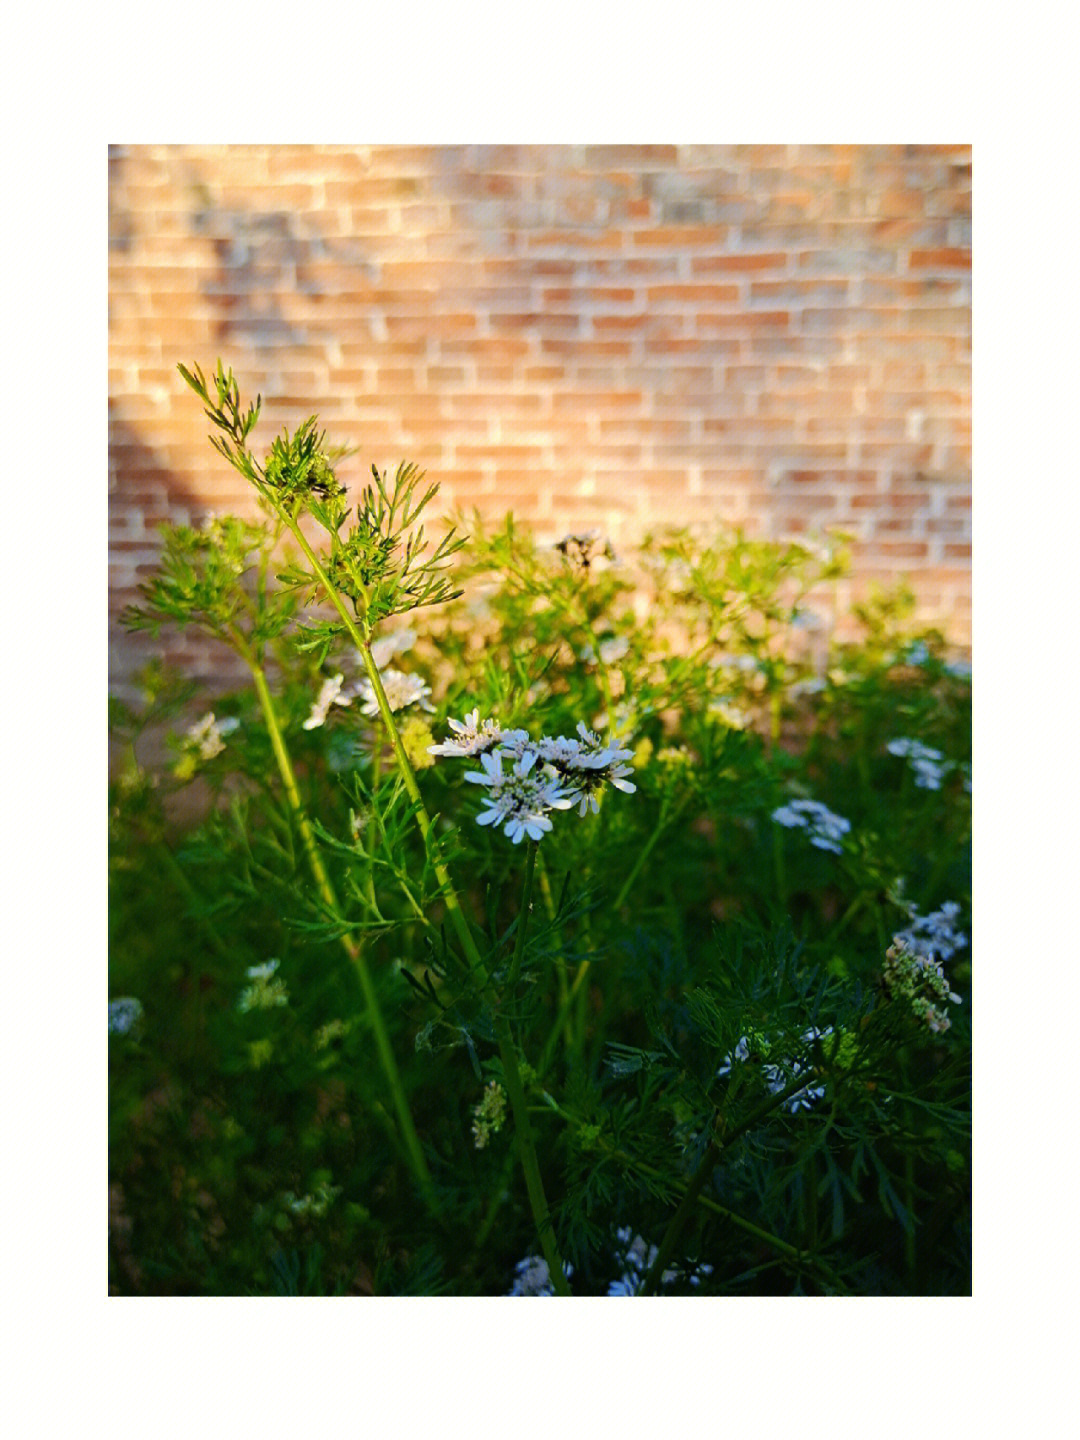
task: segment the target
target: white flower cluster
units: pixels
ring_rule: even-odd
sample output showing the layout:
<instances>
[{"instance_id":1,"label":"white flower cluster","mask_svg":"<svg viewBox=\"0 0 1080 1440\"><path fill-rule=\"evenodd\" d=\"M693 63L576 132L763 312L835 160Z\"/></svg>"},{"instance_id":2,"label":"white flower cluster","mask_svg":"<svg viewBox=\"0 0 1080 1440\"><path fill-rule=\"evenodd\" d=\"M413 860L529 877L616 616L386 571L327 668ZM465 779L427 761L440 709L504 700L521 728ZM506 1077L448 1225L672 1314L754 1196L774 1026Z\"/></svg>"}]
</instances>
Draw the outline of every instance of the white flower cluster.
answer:
<instances>
[{"instance_id":1,"label":"white flower cluster","mask_svg":"<svg viewBox=\"0 0 1080 1440\"><path fill-rule=\"evenodd\" d=\"M895 936L893 944L886 953L882 980L890 994L905 1001L918 1021L935 1035L949 1030L951 1022L945 1007L945 1003L960 1004L961 998L951 991L940 962L915 948L903 936Z\"/></svg>"},{"instance_id":2,"label":"white flower cluster","mask_svg":"<svg viewBox=\"0 0 1080 1440\"><path fill-rule=\"evenodd\" d=\"M555 1292L546 1260L542 1256L529 1255L515 1266L515 1279L508 1296L545 1297L553 1296ZM567 1277L572 1273L572 1265L565 1266Z\"/></svg>"},{"instance_id":3,"label":"white flower cluster","mask_svg":"<svg viewBox=\"0 0 1080 1440\"><path fill-rule=\"evenodd\" d=\"M616 1233L618 1246L614 1257L622 1273L609 1286L606 1294L610 1297L634 1296L639 1294L643 1280L655 1262L659 1252L657 1246L647 1244L641 1235L634 1235L629 1227L620 1227ZM661 1285L670 1285L679 1280L686 1279L692 1287L700 1286L701 1277L711 1274L713 1266L703 1263L691 1263L687 1272L674 1267L665 1269L661 1277Z\"/></svg>"},{"instance_id":4,"label":"white flower cluster","mask_svg":"<svg viewBox=\"0 0 1080 1440\"><path fill-rule=\"evenodd\" d=\"M235 718L229 717L217 720L211 711L185 733L185 747L197 751L199 758L205 761L212 759L224 751L225 747L223 737L230 734L238 728L240 722Z\"/></svg>"},{"instance_id":5,"label":"white flower cluster","mask_svg":"<svg viewBox=\"0 0 1080 1440\"><path fill-rule=\"evenodd\" d=\"M598 657L601 664L607 666L613 665L626 656L630 647L630 642L627 636L608 635L605 639L599 641L598 650L594 650L592 644L586 644L580 653L580 658L588 663L594 663Z\"/></svg>"},{"instance_id":6,"label":"white flower cluster","mask_svg":"<svg viewBox=\"0 0 1080 1440\"><path fill-rule=\"evenodd\" d=\"M951 762L946 760L941 752L911 738L898 738L889 742L886 748L890 754L908 759L914 775L914 783L918 789L939 790L943 780L953 767Z\"/></svg>"},{"instance_id":7,"label":"white flower cluster","mask_svg":"<svg viewBox=\"0 0 1080 1440\"><path fill-rule=\"evenodd\" d=\"M957 950L967 946L967 937L957 929L955 924L960 912L959 904L950 901L943 904L940 909L926 916L920 916L913 906L907 905L910 921L909 926L895 935L895 939L905 944L912 950L923 954L936 961L948 961Z\"/></svg>"},{"instance_id":8,"label":"white flower cluster","mask_svg":"<svg viewBox=\"0 0 1080 1440\"><path fill-rule=\"evenodd\" d=\"M416 640L416 632L405 627L371 643L371 654L380 675L390 708L395 712L416 703L429 712L434 709L428 701L432 690L418 676L406 674L388 665L394 656L410 649ZM357 699L362 700L361 712L374 718L379 712L371 681L365 676L347 683L343 674L339 673L324 682L303 727L309 730L323 726L332 706L347 708ZM357 651L357 663L363 663Z\"/></svg>"},{"instance_id":9,"label":"white flower cluster","mask_svg":"<svg viewBox=\"0 0 1080 1440\"><path fill-rule=\"evenodd\" d=\"M343 674L339 673L324 682L307 718L303 723L303 729L310 730L323 726L332 706L347 708L358 698L361 702L361 712L370 717L378 716L379 710L373 686L366 675L346 685ZM380 669L380 676L390 709L395 713L414 704L431 713L434 708L430 702L431 688L419 676L407 674L393 667L384 670Z\"/></svg>"},{"instance_id":10,"label":"white flower cluster","mask_svg":"<svg viewBox=\"0 0 1080 1440\"><path fill-rule=\"evenodd\" d=\"M841 839L852 828L848 820L831 812L825 805L812 800L796 799L773 811L771 818L777 823L788 828L805 828L809 833L810 843L817 848L838 854L842 853Z\"/></svg>"},{"instance_id":11,"label":"white flower cluster","mask_svg":"<svg viewBox=\"0 0 1080 1440\"><path fill-rule=\"evenodd\" d=\"M617 1245L612 1258L621 1274L609 1284L607 1297L635 1296L639 1294L643 1280L657 1258L658 1246L648 1244L640 1235L634 1234L630 1227L620 1227L616 1232ZM530 1255L515 1266L515 1279L508 1296L551 1296L555 1293L546 1261L540 1256ZM687 1262L685 1270L673 1266L662 1273L661 1283L667 1286L684 1279L694 1288L700 1285L702 1277L710 1275L714 1268L707 1263ZM566 1266L567 1277L574 1272L570 1264Z\"/></svg>"},{"instance_id":12,"label":"white flower cluster","mask_svg":"<svg viewBox=\"0 0 1080 1440\"><path fill-rule=\"evenodd\" d=\"M478 758L483 769L466 773L465 780L488 789L476 822L482 825L497 824L516 845L525 837L537 841L552 828L550 811L571 809L576 803L581 815L599 810L599 793L606 783L631 794L637 787L630 779L632 751L621 748L617 741L607 745L581 722L577 726L578 736L532 739L525 730L503 730L494 718L481 722L476 708L460 722L450 718L451 738L427 748L430 754L441 757Z\"/></svg>"},{"instance_id":13,"label":"white flower cluster","mask_svg":"<svg viewBox=\"0 0 1080 1440\"><path fill-rule=\"evenodd\" d=\"M767 1063L762 1065L761 1073L770 1094L779 1095L808 1068L793 1058L783 1058L780 1063ZM825 1086L811 1084L808 1077L807 1085L797 1090L783 1102L783 1108L794 1114L801 1109L808 1110L825 1095ZM722 1079L730 1075L733 1064L749 1061L751 1048L749 1036L742 1036L733 1051L727 1054L715 1073ZM802 1043L807 1045L833 1032L831 1027L822 1030L812 1026L801 1035Z\"/></svg>"},{"instance_id":14,"label":"white flower cluster","mask_svg":"<svg viewBox=\"0 0 1080 1440\"><path fill-rule=\"evenodd\" d=\"M259 1009L270 1009L287 1005L289 1001L287 989L284 981L275 977L280 963L278 959L272 959L262 964L250 967L245 971L249 979L254 982L242 991L237 1003L237 1008L242 1014Z\"/></svg>"},{"instance_id":15,"label":"white flower cluster","mask_svg":"<svg viewBox=\"0 0 1080 1440\"><path fill-rule=\"evenodd\" d=\"M123 997L109 1002L108 1030L110 1034L125 1036L131 1033L141 1019L143 1012L142 1003L135 997Z\"/></svg>"}]
</instances>

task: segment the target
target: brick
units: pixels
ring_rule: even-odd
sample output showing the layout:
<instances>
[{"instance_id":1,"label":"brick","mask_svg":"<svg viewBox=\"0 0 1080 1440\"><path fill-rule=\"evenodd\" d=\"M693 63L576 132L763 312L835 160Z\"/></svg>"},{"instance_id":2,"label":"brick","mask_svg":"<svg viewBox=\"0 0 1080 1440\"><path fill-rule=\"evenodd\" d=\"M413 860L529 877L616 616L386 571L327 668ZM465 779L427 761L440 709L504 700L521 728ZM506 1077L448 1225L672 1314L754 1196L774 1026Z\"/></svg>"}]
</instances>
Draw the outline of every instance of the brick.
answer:
<instances>
[{"instance_id":1,"label":"brick","mask_svg":"<svg viewBox=\"0 0 1080 1440\"><path fill-rule=\"evenodd\" d=\"M690 268L693 275L710 275L718 273L748 271L786 270L788 263L788 253L781 251L773 252L756 252L691 257Z\"/></svg>"},{"instance_id":2,"label":"brick","mask_svg":"<svg viewBox=\"0 0 1080 1440\"><path fill-rule=\"evenodd\" d=\"M690 305L731 304L738 301L740 292L737 285L717 285L713 284L691 285L670 284L650 286L645 292L648 305L670 303L686 303Z\"/></svg>"},{"instance_id":3,"label":"brick","mask_svg":"<svg viewBox=\"0 0 1080 1440\"><path fill-rule=\"evenodd\" d=\"M631 236L632 244L637 247L660 247L673 249L722 246L728 238L729 230L727 226L688 225L684 226L658 226L653 228L634 231Z\"/></svg>"},{"instance_id":4,"label":"brick","mask_svg":"<svg viewBox=\"0 0 1080 1440\"><path fill-rule=\"evenodd\" d=\"M174 372L175 360L231 363L247 390L267 396L260 437L318 410L333 437L384 463L416 458L447 483L446 501L515 507L548 525L619 513L627 526L723 513L757 535L846 523L861 534L850 593L871 573L888 581L909 568L923 607L970 634L970 146L471 146L134 146L110 150L109 498L114 615L154 552L156 523L224 506L251 512L251 494L206 447L206 419ZM210 647L179 649L213 673ZM136 649L117 639L112 652L122 670ZM356 459L347 483L362 484L365 467Z\"/></svg>"},{"instance_id":5,"label":"brick","mask_svg":"<svg viewBox=\"0 0 1080 1440\"><path fill-rule=\"evenodd\" d=\"M908 269L971 269L971 252L964 249L936 249L936 251L912 251L907 259Z\"/></svg>"}]
</instances>

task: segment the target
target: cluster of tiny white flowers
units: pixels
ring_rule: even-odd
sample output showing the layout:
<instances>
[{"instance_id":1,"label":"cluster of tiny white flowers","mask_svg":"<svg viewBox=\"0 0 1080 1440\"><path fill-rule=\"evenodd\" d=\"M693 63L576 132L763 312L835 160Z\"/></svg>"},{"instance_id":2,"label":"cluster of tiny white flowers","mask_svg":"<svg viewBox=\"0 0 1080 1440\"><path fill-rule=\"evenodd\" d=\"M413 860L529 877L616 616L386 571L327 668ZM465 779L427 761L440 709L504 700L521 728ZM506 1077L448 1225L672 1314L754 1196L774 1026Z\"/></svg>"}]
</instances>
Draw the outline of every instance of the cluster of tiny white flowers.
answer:
<instances>
[{"instance_id":1,"label":"cluster of tiny white flowers","mask_svg":"<svg viewBox=\"0 0 1080 1440\"><path fill-rule=\"evenodd\" d=\"M416 641L417 633L410 628L402 628L378 639L371 644L371 654L377 668L381 671L388 666L390 660L396 655L408 651Z\"/></svg>"},{"instance_id":2,"label":"cluster of tiny white flowers","mask_svg":"<svg viewBox=\"0 0 1080 1440\"><path fill-rule=\"evenodd\" d=\"M626 1225L616 1231L616 1246L612 1258L620 1273L617 1279L611 1281L606 1293L608 1297L637 1296L645 1278L659 1254L657 1245L651 1245ZM555 1293L547 1263L541 1256L530 1255L515 1266L515 1279L508 1296L551 1296ZM703 1278L713 1273L713 1266L690 1260L684 1268L670 1267L661 1275L661 1284L667 1286L683 1279L696 1289ZM573 1273L573 1267L568 1264L565 1271L568 1277Z\"/></svg>"},{"instance_id":3,"label":"cluster of tiny white flowers","mask_svg":"<svg viewBox=\"0 0 1080 1440\"><path fill-rule=\"evenodd\" d=\"M737 1043L734 1050L727 1054L716 1072L717 1076L723 1078L729 1076L734 1063L742 1063L748 1060L750 1051L749 1046L749 1037L743 1035Z\"/></svg>"},{"instance_id":4,"label":"cluster of tiny white flowers","mask_svg":"<svg viewBox=\"0 0 1080 1440\"><path fill-rule=\"evenodd\" d=\"M419 676L407 674L393 667L385 668L395 655L410 648L416 639L415 631L403 629L374 642L371 647L371 654L378 669L390 709L394 712L415 705L430 713L434 710L430 702L431 688ZM347 709L356 700L361 700L361 712L371 718L379 714L378 705L371 681L365 676L348 683L341 672L324 681L303 725L303 729L310 730L323 726L333 705Z\"/></svg>"},{"instance_id":5,"label":"cluster of tiny white flowers","mask_svg":"<svg viewBox=\"0 0 1080 1440\"><path fill-rule=\"evenodd\" d=\"M779 1063L767 1063L762 1065L761 1072L767 1088L771 1094L778 1095L803 1073L806 1068L802 1063L791 1058L785 1058ZM825 1086L809 1084L809 1078L806 1086L796 1091L783 1102L783 1108L794 1114L801 1109L808 1110L825 1095ZM724 1078L730 1075L734 1063L744 1063L750 1058L750 1037L743 1035L737 1043L734 1050L726 1055L716 1071L717 1077ZM831 1026L822 1031L815 1026L802 1033L802 1042L807 1045L833 1032Z\"/></svg>"},{"instance_id":6,"label":"cluster of tiny white flowers","mask_svg":"<svg viewBox=\"0 0 1080 1440\"><path fill-rule=\"evenodd\" d=\"M953 767L944 757L941 752L925 745L920 741L908 738L898 738L889 742L886 748L890 754L908 759L914 775L914 782L917 788L932 790L940 789L943 779Z\"/></svg>"},{"instance_id":7,"label":"cluster of tiny white flowers","mask_svg":"<svg viewBox=\"0 0 1080 1440\"><path fill-rule=\"evenodd\" d=\"M904 930L897 932L895 938L906 944L914 951L920 952L937 961L948 961L957 950L967 946L967 936L957 929L955 924L960 912L960 906L955 902L948 901L928 916L920 916L913 906L907 905L910 923Z\"/></svg>"},{"instance_id":8,"label":"cluster of tiny white flowers","mask_svg":"<svg viewBox=\"0 0 1080 1440\"><path fill-rule=\"evenodd\" d=\"M123 997L109 1002L108 1029L110 1034L125 1036L131 1033L142 1017L143 1009L141 1002L135 997Z\"/></svg>"},{"instance_id":9,"label":"cluster of tiny white flowers","mask_svg":"<svg viewBox=\"0 0 1080 1440\"><path fill-rule=\"evenodd\" d=\"M485 786L488 790L477 818L480 825L497 824L515 844L527 837L537 841L552 828L550 811L571 809L576 803L581 815L599 810L598 793L606 783L629 794L637 789L630 779L632 751L621 748L617 741L607 745L580 721L577 737L543 737L536 742L523 730L504 730L494 718L481 722L476 708L460 722L450 719L451 738L427 748L430 754L442 757L479 758L482 770L466 772L465 781Z\"/></svg>"},{"instance_id":10,"label":"cluster of tiny white flowers","mask_svg":"<svg viewBox=\"0 0 1080 1440\"><path fill-rule=\"evenodd\" d=\"M351 695L343 696L344 675L339 673L324 682L315 701L313 702L309 716L303 723L303 729L310 730L321 727L325 722L332 705L347 706L351 703Z\"/></svg>"},{"instance_id":11,"label":"cluster of tiny white flowers","mask_svg":"<svg viewBox=\"0 0 1080 1440\"><path fill-rule=\"evenodd\" d=\"M419 676L404 673L393 667L379 673L390 710L396 712L414 704L432 714L434 709L429 700L431 689ZM375 717L380 711L371 682L365 677L357 682L355 693L362 701L361 710L364 715Z\"/></svg>"},{"instance_id":12,"label":"cluster of tiny white flowers","mask_svg":"<svg viewBox=\"0 0 1080 1440\"><path fill-rule=\"evenodd\" d=\"M276 959L272 959L262 964L250 967L245 971L249 979L254 982L242 991L237 1003L237 1008L242 1014L259 1009L270 1009L287 1005L289 1001L287 989L284 981L276 977L280 962Z\"/></svg>"},{"instance_id":13,"label":"cluster of tiny white flowers","mask_svg":"<svg viewBox=\"0 0 1080 1440\"><path fill-rule=\"evenodd\" d=\"M628 636L621 636L609 635L606 639L600 640L596 651L591 644L587 644L581 652L581 658L587 662L594 663L598 657L601 664L608 666L613 665L626 656L630 647L630 642Z\"/></svg>"},{"instance_id":14,"label":"cluster of tiny white flowers","mask_svg":"<svg viewBox=\"0 0 1080 1440\"><path fill-rule=\"evenodd\" d=\"M210 760L223 752L225 748L223 737L230 734L238 728L240 722L236 718L229 717L217 720L211 711L186 732L185 741L187 748L194 749L202 760Z\"/></svg>"},{"instance_id":15,"label":"cluster of tiny white flowers","mask_svg":"<svg viewBox=\"0 0 1080 1440\"><path fill-rule=\"evenodd\" d=\"M608 1297L634 1296L639 1294L643 1280L655 1262L658 1254L658 1246L648 1244L642 1236L633 1234L631 1227L620 1227L616 1232L617 1247L614 1258L621 1271L619 1277L610 1283L607 1293ZM661 1277L661 1285L670 1285L685 1278L693 1288L700 1285L701 1277L711 1274L713 1267L709 1264L691 1262L686 1272L674 1266L665 1270Z\"/></svg>"},{"instance_id":16,"label":"cluster of tiny white flowers","mask_svg":"<svg viewBox=\"0 0 1080 1440\"><path fill-rule=\"evenodd\" d=\"M831 812L825 805L811 800L797 799L771 812L773 821L788 828L805 828L809 833L810 843L817 848L838 854L842 852L841 838L852 828L848 820Z\"/></svg>"},{"instance_id":17,"label":"cluster of tiny white flowers","mask_svg":"<svg viewBox=\"0 0 1080 1440\"><path fill-rule=\"evenodd\" d=\"M496 720L488 719L480 723L478 709L474 709L461 722L449 717L448 724L453 733L450 739L428 747L429 753L435 756L461 758L478 756L502 744L508 744L519 738L528 738L525 731L503 731Z\"/></svg>"},{"instance_id":18,"label":"cluster of tiny white flowers","mask_svg":"<svg viewBox=\"0 0 1080 1440\"><path fill-rule=\"evenodd\" d=\"M553 1296L555 1292L546 1260L542 1256L529 1255L515 1266L515 1279L508 1295L520 1297L546 1297ZM567 1276L571 1275L573 1267L567 1263L565 1269Z\"/></svg>"},{"instance_id":19,"label":"cluster of tiny white flowers","mask_svg":"<svg viewBox=\"0 0 1080 1440\"><path fill-rule=\"evenodd\" d=\"M945 1007L945 1003L960 1004L961 998L951 991L940 961L921 951L906 938L898 934L886 953L882 979L890 994L905 1001L918 1021L935 1035L949 1030L951 1022Z\"/></svg>"},{"instance_id":20,"label":"cluster of tiny white flowers","mask_svg":"<svg viewBox=\"0 0 1080 1440\"><path fill-rule=\"evenodd\" d=\"M765 1064L762 1068L762 1074L770 1094L778 1095L803 1073L806 1067L792 1059L786 1059L779 1064ZM793 1115L801 1109L808 1110L825 1095L825 1085L808 1085L796 1091L783 1102L783 1108ZM825 1033L813 1029L804 1033L803 1041L807 1043Z\"/></svg>"}]
</instances>

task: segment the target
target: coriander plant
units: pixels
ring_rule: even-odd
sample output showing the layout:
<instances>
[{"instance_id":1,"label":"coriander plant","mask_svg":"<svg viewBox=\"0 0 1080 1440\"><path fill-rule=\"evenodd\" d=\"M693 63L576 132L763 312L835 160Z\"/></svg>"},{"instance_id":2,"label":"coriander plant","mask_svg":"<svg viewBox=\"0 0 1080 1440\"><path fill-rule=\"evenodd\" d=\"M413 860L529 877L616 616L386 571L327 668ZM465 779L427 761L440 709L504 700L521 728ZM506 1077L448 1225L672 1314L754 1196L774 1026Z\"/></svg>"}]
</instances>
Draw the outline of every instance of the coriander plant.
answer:
<instances>
[{"instance_id":1,"label":"coriander plant","mask_svg":"<svg viewBox=\"0 0 1080 1440\"><path fill-rule=\"evenodd\" d=\"M144 675L145 705L110 704L118 757L110 795L111 1287L121 1293L509 1294L962 1293L969 1285L971 675L934 632L913 629L905 593L873 596L856 616L862 638L834 634L830 607L847 559L841 543L770 543L723 531L663 530L624 555L595 531L543 546L519 526L460 515L429 539L424 522L437 489L408 463L353 492L315 417L255 450L260 401L245 405L231 370L179 367L210 419L214 449L253 486L257 517L165 528L160 564L125 620L134 628L195 627L240 659L249 688L209 695L157 665Z\"/></svg>"}]
</instances>

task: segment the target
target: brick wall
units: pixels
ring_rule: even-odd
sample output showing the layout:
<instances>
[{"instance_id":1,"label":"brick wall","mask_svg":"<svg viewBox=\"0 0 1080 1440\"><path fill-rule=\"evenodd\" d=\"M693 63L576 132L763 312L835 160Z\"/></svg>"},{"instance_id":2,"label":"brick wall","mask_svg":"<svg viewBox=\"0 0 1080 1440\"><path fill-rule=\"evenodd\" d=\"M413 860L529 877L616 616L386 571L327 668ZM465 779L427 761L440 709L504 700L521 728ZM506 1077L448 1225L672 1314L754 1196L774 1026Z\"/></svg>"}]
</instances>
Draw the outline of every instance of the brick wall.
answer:
<instances>
[{"instance_id":1,"label":"brick wall","mask_svg":"<svg viewBox=\"0 0 1080 1440\"><path fill-rule=\"evenodd\" d=\"M111 147L110 152L110 554L113 681L122 685L148 646L115 630L115 616L154 562L158 522L249 505L243 484L208 447L202 410L175 372L176 362L232 365L246 394L263 393L262 440L317 411L333 439L360 446L347 481L406 457L425 466L447 502L515 513L554 539L570 528L598 524L618 543L660 522L723 518L763 537L841 527L855 536L851 597L870 582L909 577L922 613L961 645L970 639L970 146L486 146L444 147ZM185 657L205 670L211 662L194 647Z\"/></svg>"}]
</instances>

